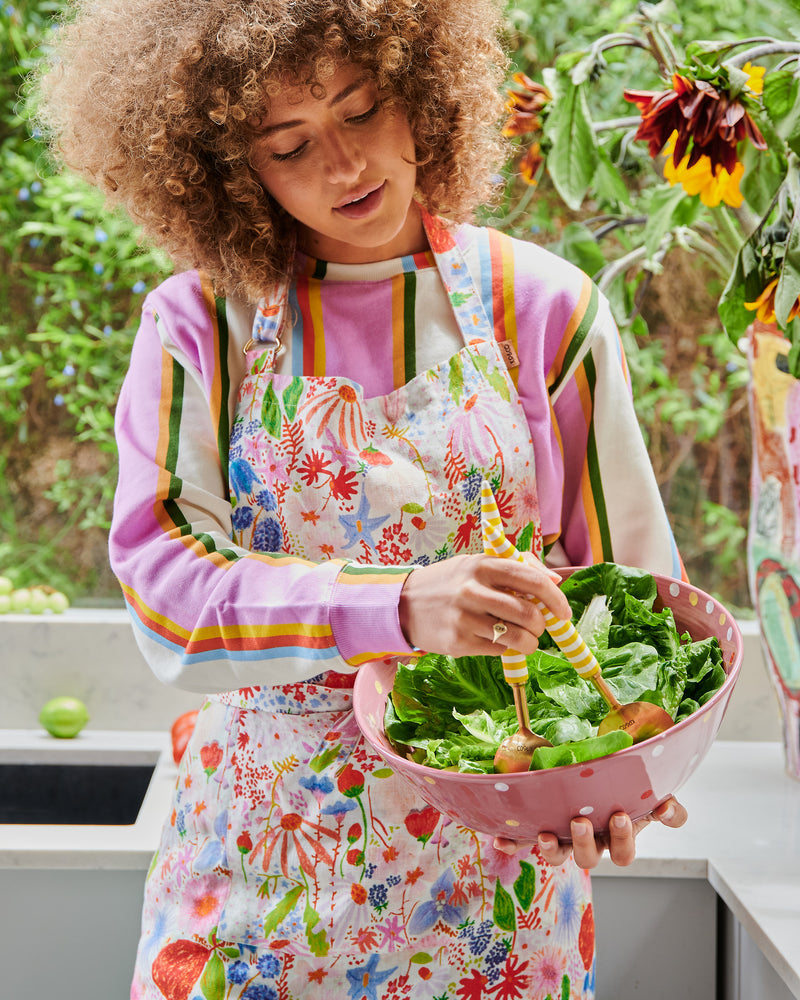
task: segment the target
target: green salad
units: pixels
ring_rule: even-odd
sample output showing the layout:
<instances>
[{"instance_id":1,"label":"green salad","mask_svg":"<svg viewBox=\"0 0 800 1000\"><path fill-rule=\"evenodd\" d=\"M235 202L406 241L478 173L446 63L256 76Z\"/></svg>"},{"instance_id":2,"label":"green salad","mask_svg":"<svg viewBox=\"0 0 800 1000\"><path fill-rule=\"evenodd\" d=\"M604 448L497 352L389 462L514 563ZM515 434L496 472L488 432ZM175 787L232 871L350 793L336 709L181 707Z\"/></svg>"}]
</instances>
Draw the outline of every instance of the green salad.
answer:
<instances>
[{"instance_id":1,"label":"green salad","mask_svg":"<svg viewBox=\"0 0 800 1000\"><path fill-rule=\"evenodd\" d=\"M573 609L573 623L597 657L604 678L622 704L643 700L662 706L677 723L700 707L722 686L725 676L721 647L715 636L693 642L687 632L679 636L671 609L652 610L657 594L655 578L643 571L607 562L575 571L561 586ZM505 681L500 657L453 657L425 653L416 662L399 665L384 720L386 734L401 754L430 767L473 773L491 773L498 744L518 729L511 690ZM559 766L599 757L631 745L631 736L619 730L597 737L597 726L609 710L593 685L581 678L545 632L538 650L527 658L530 676L526 690L532 730L554 745L535 750L531 769Z\"/></svg>"}]
</instances>

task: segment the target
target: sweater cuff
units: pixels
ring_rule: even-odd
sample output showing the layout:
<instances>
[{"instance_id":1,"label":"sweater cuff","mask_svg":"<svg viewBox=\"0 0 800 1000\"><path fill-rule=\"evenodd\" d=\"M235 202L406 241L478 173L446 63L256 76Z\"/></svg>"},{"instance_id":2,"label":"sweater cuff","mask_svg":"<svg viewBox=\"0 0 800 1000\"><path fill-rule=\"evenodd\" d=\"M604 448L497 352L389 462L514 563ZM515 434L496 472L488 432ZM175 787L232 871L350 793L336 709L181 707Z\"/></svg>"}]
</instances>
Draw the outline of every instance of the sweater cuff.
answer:
<instances>
[{"instance_id":1,"label":"sweater cuff","mask_svg":"<svg viewBox=\"0 0 800 1000\"><path fill-rule=\"evenodd\" d=\"M341 656L350 665L356 667L366 662L390 656L418 655L406 640L400 627L398 609L401 590L411 570L405 567L353 564L344 565L334 582L330 603L330 622L335 642Z\"/></svg>"}]
</instances>

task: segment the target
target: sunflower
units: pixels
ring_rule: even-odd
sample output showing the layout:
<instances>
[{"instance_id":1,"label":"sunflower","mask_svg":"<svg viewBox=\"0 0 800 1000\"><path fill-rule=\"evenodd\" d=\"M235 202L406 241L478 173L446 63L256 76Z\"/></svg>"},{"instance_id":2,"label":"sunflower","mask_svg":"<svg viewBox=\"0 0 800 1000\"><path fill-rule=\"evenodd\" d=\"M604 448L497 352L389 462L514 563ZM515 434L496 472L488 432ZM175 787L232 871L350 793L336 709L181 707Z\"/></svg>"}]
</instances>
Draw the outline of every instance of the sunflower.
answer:
<instances>
[{"instance_id":1,"label":"sunflower","mask_svg":"<svg viewBox=\"0 0 800 1000\"><path fill-rule=\"evenodd\" d=\"M767 323L776 323L775 300L779 280L777 276L769 280L759 296L753 301L744 303L745 308L756 312L757 320ZM788 315L787 322L791 321L800 314L800 297L797 298Z\"/></svg>"},{"instance_id":2,"label":"sunflower","mask_svg":"<svg viewBox=\"0 0 800 1000\"><path fill-rule=\"evenodd\" d=\"M721 166L732 176L738 162L737 146L743 139L749 139L757 149L764 150L767 144L747 109L745 96L733 97L725 85L724 74L719 73L715 84L705 79L695 79L674 73L672 89L659 92L626 90L623 97L638 106L642 117L635 138L647 141L651 157L656 158L674 133L675 140L672 156L673 164L677 169L688 152L687 168L691 168L704 156L708 157L713 173Z\"/></svg>"},{"instance_id":3,"label":"sunflower","mask_svg":"<svg viewBox=\"0 0 800 1000\"><path fill-rule=\"evenodd\" d=\"M702 203L710 208L723 203L735 208L743 203L743 196L739 186L744 170L743 164L738 161L732 174L720 165L715 171L708 156L701 156L694 166L690 166L688 153L676 167L673 158L673 151L677 133L673 133L664 149L667 160L664 166L664 177L671 185L680 184L689 195L699 195Z\"/></svg>"}]
</instances>

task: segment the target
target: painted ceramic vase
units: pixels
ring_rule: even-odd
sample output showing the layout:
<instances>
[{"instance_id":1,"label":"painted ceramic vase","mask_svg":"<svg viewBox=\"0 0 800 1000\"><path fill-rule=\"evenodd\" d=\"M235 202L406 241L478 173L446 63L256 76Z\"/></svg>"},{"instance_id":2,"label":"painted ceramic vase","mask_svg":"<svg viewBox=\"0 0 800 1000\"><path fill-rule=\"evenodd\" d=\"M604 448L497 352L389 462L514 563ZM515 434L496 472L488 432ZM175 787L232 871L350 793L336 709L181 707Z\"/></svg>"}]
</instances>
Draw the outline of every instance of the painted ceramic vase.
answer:
<instances>
[{"instance_id":1,"label":"painted ceramic vase","mask_svg":"<svg viewBox=\"0 0 800 1000\"><path fill-rule=\"evenodd\" d=\"M800 381L789 374L787 359L789 343L770 326L756 322L748 331L747 346L750 372L749 399L752 434L751 501L748 541L748 570L751 595L758 618L764 654L781 710L788 773L800 781Z\"/></svg>"}]
</instances>

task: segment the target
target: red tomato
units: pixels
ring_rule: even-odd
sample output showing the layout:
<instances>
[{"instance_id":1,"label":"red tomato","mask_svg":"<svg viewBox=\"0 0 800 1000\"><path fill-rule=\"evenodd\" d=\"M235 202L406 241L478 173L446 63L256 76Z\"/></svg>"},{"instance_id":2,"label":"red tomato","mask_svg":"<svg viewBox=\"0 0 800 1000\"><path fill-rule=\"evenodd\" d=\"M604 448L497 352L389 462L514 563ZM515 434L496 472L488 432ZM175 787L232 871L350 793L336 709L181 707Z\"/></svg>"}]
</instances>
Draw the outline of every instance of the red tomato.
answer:
<instances>
[{"instance_id":1,"label":"red tomato","mask_svg":"<svg viewBox=\"0 0 800 1000\"><path fill-rule=\"evenodd\" d=\"M180 715L173 723L171 729L171 734L173 757L175 763L179 764L186 747L194 729L199 710L193 710Z\"/></svg>"}]
</instances>

